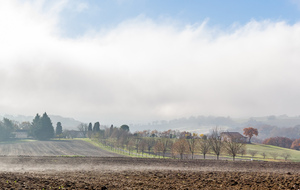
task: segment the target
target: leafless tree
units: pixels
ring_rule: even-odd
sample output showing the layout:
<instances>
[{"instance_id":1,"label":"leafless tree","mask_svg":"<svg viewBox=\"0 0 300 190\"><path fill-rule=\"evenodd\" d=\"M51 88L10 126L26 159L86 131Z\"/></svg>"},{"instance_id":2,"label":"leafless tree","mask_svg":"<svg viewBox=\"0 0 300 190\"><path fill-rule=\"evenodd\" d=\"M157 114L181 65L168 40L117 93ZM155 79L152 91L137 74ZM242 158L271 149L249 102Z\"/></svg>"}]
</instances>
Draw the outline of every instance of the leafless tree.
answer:
<instances>
[{"instance_id":1,"label":"leafless tree","mask_svg":"<svg viewBox=\"0 0 300 190\"><path fill-rule=\"evenodd\" d=\"M286 162L288 158L292 156L288 153L286 152L281 155L285 160Z\"/></svg>"},{"instance_id":2,"label":"leafless tree","mask_svg":"<svg viewBox=\"0 0 300 190\"><path fill-rule=\"evenodd\" d=\"M152 153L151 152L151 150L155 144L156 143L154 138L149 138L145 141L147 141L147 144L148 154Z\"/></svg>"},{"instance_id":3,"label":"leafless tree","mask_svg":"<svg viewBox=\"0 0 300 190\"><path fill-rule=\"evenodd\" d=\"M136 137L134 138L135 146L137 153L138 153L140 143L142 140L142 138Z\"/></svg>"},{"instance_id":4,"label":"leafless tree","mask_svg":"<svg viewBox=\"0 0 300 190\"><path fill-rule=\"evenodd\" d=\"M158 141L157 141L154 147L154 152L159 155L160 158L160 154L163 150L163 144L160 140Z\"/></svg>"},{"instance_id":5,"label":"leafless tree","mask_svg":"<svg viewBox=\"0 0 300 190\"><path fill-rule=\"evenodd\" d=\"M217 157L217 160L219 160L219 157L223 148L224 145L221 139L220 133L220 129L217 127L215 128L214 128L211 135L210 135L208 140L212 151L214 152Z\"/></svg>"},{"instance_id":6,"label":"leafless tree","mask_svg":"<svg viewBox=\"0 0 300 190\"><path fill-rule=\"evenodd\" d=\"M270 153L269 153L274 160L276 160L276 158L280 155L276 152L272 152Z\"/></svg>"},{"instance_id":7,"label":"leafless tree","mask_svg":"<svg viewBox=\"0 0 300 190\"><path fill-rule=\"evenodd\" d=\"M189 139L187 139L188 146L190 153L191 151L192 159L194 158L194 154L196 150L196 146L197 142L199 139L194 136L193 136Z\"/></svg>"},{"instance_id":8,"label":"leafless tree","mask_svg":"<svg viewBox=\"0 0 300 190\"><path fill-rule=\"evenodd\" d=\"M230 134L229 132L228 134L226 134L229 136L224 139L223 138L224 146L225 150L226 148L227 153L231 155L233 159L234 162L236 156L240 151L242 149L245 147L245 143L240 138Z\"/></svg>"},{"instance_id":9,"label":"leafless tree","mask_svg":"<svg viewBox=\"0 0 300 190\"><path fill-rule=\"evenodd\" d=\"M249 150L248 152L252 157L253 158L258 152L259 151L253 150Z\"/></svg>"},{"instance_id":10,"label":"leafless tree","mask_svg":"<svg viewBox=\"0 0 300 190\"><path fill-rule=\"evenodd\" d=\"M129 156L130 154L130 153L133 149L134 151L135 145L135 139L131 138L130 138L127 143L127 148L129 152Z\"/></svg>"},{"instance_id":11,"label":"leafless tree","mask_svg":"<svg viewBox=\"0 0 300 190\"><path fill-rule=\"evenodd\" d=\"M144 153L148 146L147 145L147 141L144 139L142 139L139 146L139 151L142 152L142 157Z\"/></svg>"},{"instance_id":12,"label":"leafless tree","mask_svg":"<svg viewBox=\"0 0 300 190\"><path fill-rule=\"evenodd\" d=\"M203 155L204 159L206 158L206 154L210 152L210 147L209 140L205 139L199 139L198 144L198 148L200 153Z\"/></svg>"},{"instance_id":13,"label":"leafless tree","mask_svg":"<svg viewBox=\"0 0 300 190\"><path fill-rule=\"evenodd\" d=\"M87 135L88 130L88 126L89 125L82 123L78 125L77 128L81 133L83 137L86 137Z\"/></svg>"},{"instance_id":14,"label":"leafless tree","mask_svg":"<svg viewBox=\"0 0 300 190\"><path fill-rule=\"evenodd\" d=\"M263 157L264 160L267 154L264 152L263 152L261 154Z\"/></svg>"},{"instance_id":15,"label":"leafless tree","mask_svg":"<svg viewBox=\"0 0 300 190\"><path fill-rule=\"evenodd\" d=\"M247 152L246 147L242 147L240 151L239 150L239 154L243 157Z\"/></svg>"},{"instance_id":16,"label":"leafless tree","mask_svg":"<svg viewBox=\"0 0 300 190\"><path fill-rule=\"evenodd\" d=\"M179 154L181 159L183 159L183 155L188 152L188 144L186 140L187 139L179 139L173 144L172 149L173 153Z\"/></svg>"},{"instance_id":17,"label":"leafless tree","mask_svg":"<svg viewBox=\"0 0 300 190\"><path fill-rule=\"evenodd\" d=\"M162 148L163 157L165 157L166 152L170 149L171 149L173 142L173 141L168 138L163 138L162 137L161 142L163 146Z\"/></svg>"}]
</instances>

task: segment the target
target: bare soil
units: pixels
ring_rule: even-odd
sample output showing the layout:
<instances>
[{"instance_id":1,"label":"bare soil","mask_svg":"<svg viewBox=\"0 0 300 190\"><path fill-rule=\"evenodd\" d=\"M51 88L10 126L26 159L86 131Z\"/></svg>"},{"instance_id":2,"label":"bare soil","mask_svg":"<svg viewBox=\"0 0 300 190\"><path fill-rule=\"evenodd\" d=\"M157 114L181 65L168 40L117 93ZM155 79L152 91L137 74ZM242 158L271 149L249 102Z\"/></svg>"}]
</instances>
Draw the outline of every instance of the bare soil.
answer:
<instances>
[{"instance_id":1,"label":"bare soil","mask_svg":"<svg viewBox=\"0 0 300 190\"><path fill-rule=\"evenodd\" d=\"M117 156L117 154L106 151L99 148L87 142L78 140L53 140L49 141L30 141L26 142L20 141L15 141L3 143L0 144L0 155L11 156L55 156L69 155L86 156L93 156L110 157Z\"/></svg>"},{"instance_id":2,"label":"bare soil","mask_svg":"<svg viewBox=\"0 0 300 190\"><path fill-rule=\"evenodd\" d=\"M299 178L300 167L300 163L282 162L264 162L238 161L194 160L151 159L134 158L124 157L66 157L44 156L40 157L28 156L2 156L0 159L0 186L3 189L109 189L300 189L300 176Z\"/></svg>"}]
</instances>

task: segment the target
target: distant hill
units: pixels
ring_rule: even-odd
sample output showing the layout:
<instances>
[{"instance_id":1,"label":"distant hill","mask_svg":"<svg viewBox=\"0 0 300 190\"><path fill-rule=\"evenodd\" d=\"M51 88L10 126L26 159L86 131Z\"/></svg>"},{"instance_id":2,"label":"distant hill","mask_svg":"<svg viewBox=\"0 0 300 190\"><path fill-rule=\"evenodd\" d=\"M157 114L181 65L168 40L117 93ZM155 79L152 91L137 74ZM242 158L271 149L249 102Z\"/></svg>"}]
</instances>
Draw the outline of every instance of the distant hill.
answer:
<instances>
[{"instance_id":1,"label":"distant hill","mask_svg":"<svg viewBox=\"0 0 300 190\"><path fill-rule=\"evenodd\" d=\"M262 140L266 138L277 136L281 136L295 139L299 138L300 132L300 116L291 117L284 115L279 116L275 116L271 115L271 116L260 117L242 118L219 117L211 116L199 116L195 117L185 118L176 119L168 121L163 120L159 121L154 121L148 124L130 125L131 132L147 130L152 130L165 131L170 129L174 130L194 132L202 134L206 134L210 132L213 128L217 127L224 131L234 131L238 132L243 133L243 128L248 127L253 127L258 129L259 133L258 138Z\"/></svg>"},{"instance_id":2,"label":"distant hill","mask_svg":"<svg viewBox=\"0 0 300 190\"><path fill-rule=\"evenodd\" d=\"M72 118L68 118L57 115L49 115L50 118L52 122L54 129L56 126L57 122L61 122L63 127L63 129L77 129L77 127L80 123L84 123L83 122L76 120ZM3 115L5 116L0 116L0 119L3 119L3 117L7 118L14 121L21 122L19 123L24 122L29 121L27 122L32 122L32 121L35 116L31 116L17 115L18 116L10 115Z\"/></svg>"}]
</instances>

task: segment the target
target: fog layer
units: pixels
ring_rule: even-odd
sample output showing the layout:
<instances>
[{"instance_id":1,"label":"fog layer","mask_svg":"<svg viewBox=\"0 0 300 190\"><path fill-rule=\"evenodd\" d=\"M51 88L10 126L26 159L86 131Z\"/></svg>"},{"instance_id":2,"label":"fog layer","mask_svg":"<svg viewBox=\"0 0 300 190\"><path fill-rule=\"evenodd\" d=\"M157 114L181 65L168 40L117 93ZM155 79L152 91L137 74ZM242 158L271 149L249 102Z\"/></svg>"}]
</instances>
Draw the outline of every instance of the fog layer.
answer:
<instances>
[{"instance_id":1,"label":"fog layer","mask_svg":"<svg viewBox=\"0 0 300 190\"><path fill-rule=\"evenodd\" d=\"M125 21L114 27L100 30L87 31L85 35L74 38L67 38L60 26L60 13L67 5L63 3L55 3L45 10L42 3L35 1L24 3L17 1L2 1L0 5L0 107L1 111L10 114L34 115L35 113L44 112L72 117L84 121L100 121L104 123L146 122L157 119L169 119L193 115L215 115L236 117L286 114L293 115L299 114L300 101L298 101L300 94L298 75L300 55L300 23L291 25L283 21L251 21L243 26L233 25L225 30L207 26L206 21L184 26L178 26L175 21L154 21L144 16Z\"/></svg>"}]
</instances>

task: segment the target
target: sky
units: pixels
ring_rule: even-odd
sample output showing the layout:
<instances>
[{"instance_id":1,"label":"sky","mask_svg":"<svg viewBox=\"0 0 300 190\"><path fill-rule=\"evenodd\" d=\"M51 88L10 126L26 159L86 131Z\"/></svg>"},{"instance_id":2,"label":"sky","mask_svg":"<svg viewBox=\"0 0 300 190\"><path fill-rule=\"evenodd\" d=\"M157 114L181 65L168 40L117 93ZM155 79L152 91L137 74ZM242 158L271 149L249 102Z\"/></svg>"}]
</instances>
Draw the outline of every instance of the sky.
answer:
<instances>
[{"instance_id":1,"label":"sky","mask_svg":"<svg viewBox=\"0 0 300 190\"><path fill-rule=\"evenodd\" d=\"M300 62L300 0L229 0L225 1L181 0L26 0L0 1L0 114L23 115L33 115L46 112L51 115L59 115L73 118L85 122L94 122L98 121L102 124L146 123L156 120L163 120L202 115L241 117L276 115L286 114L292 116L300 116L300 82L299 78Z\"/></svg>"}]
</instances>

